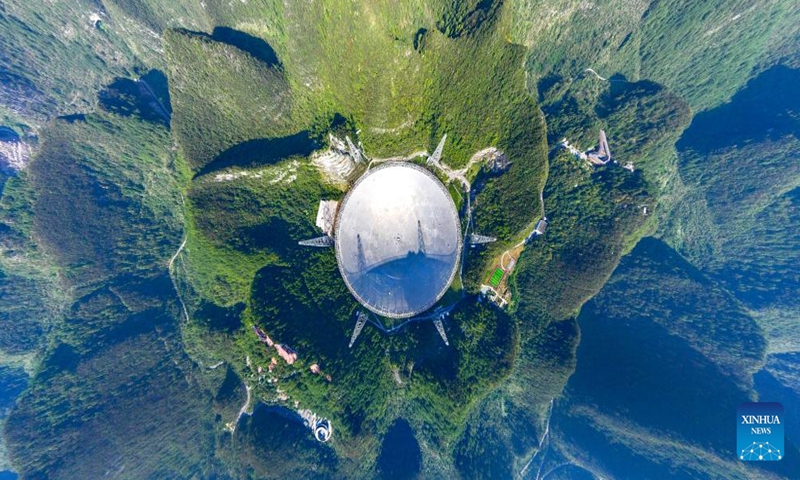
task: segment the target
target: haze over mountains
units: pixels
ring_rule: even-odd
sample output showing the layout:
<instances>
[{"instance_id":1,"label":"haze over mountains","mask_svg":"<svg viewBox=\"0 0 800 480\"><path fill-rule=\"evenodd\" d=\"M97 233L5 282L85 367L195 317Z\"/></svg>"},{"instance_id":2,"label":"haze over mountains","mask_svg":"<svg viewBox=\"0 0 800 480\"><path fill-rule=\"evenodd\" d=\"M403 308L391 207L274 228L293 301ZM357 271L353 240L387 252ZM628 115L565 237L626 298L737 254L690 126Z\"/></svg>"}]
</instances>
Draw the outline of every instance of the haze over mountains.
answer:
<instances>
[{"instance_id":1,"label":"haze over mountains","mask_svg":"<svg viewBox=\"0 0 800 480\"><path fill-rule=\"evenodd\" d=\"M271 478L275 477L652 478L792 478L800 469L800 326L800 226L797 211L800 200L800 12L790 0L683 2L472 1L169 1L87 0L42 2L0 1L0 478ZM464 267L464 289L474 295L496 256L525 236L544 209L550 222L547 233L524 251L510 283L516 300L505 312L476 301L460 303L446 324L452 347L446 348L431 325L415 324L394 338L367 327L352 350L346 348L356 306L338 275L332 252L300 250L295 241L313 236L317 200L342 196L342 187L329 182L308 157L327 148L328 134L358 139L372 158L431 151L446 132L445 163L457 169L485 147L499 147L512 163L507 173L474 172L474 231L498 237L497 244L471 253ZM785 459L756 465L735 460L733 426L737 403L758 399L783 403L787 414ZM593 146L602 128L616 160L636 166L633 173L614 165L593 168L557 145L564 138L584 149ZM298 350L298 364L273 366L252 325ZM333 441L318 444L294 411L306 409L333 420ZM387 451L407 460L405 471Z\"/></svg>"}]
</instances>

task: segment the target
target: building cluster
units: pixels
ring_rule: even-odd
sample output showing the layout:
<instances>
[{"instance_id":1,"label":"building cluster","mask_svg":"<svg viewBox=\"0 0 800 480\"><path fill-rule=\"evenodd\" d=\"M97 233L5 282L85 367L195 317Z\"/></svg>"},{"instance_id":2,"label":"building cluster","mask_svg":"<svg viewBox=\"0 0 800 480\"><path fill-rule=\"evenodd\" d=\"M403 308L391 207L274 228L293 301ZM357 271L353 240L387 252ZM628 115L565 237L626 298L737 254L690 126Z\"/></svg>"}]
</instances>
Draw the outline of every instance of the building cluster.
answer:
<instances>
[{"instance_id":1,"label":"building cluster","mask_svg":"<svg viewBox=\"0 0 800 480\"><path fill-rule=\"evenodd\" d=\"M274 348L280 358L282 358L288 365L292 365L297 359L297 352L287 345L274 342L260 327L253 325L254 331L258 338L269 347ZM277 360L273 357L268 367L269 371L272 371L277 364Z\"/></svg>"}]
</instances>

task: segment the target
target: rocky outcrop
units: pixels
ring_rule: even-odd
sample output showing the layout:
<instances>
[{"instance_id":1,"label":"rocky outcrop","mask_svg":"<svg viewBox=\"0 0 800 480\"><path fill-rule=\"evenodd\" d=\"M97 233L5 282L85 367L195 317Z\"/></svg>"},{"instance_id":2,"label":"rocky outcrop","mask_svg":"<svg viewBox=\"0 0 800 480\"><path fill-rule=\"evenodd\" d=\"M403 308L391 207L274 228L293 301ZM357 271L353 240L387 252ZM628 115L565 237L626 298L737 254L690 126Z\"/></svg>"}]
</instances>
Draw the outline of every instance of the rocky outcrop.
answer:
<instances>
[{"instance_id":1,"label":"rocky outcrop","mask_svg":"<svg viewBox=\"0 0 800 480\"><path fill-rule=\"evenodd\" d=\"M352 177L357 164L364 154L348 140L349 145L333 135L329 135L330 146L328 150L319 152L315 152L312 156L312 162L327 179L331 182L338 185L347 185L349 181Z\"/></svg>"},{"instance_id":2,"label":"rocky outcrop","mask_svg":"<svg viewBox=\"0 0 800 480\"><path fill-rule=\"evenodd\" d=\"M30 145L20 139L15 132L5 127L0 127L0 171L7 174L13 174L26 168L31 155L32 149Z\"/></svg>"},{"instance_id":3,"label":"rocky outcrop","mask_svg":"<svg viewBox=\"0 0 800 480\"><path fill-rule=\"evenodd\" d=\"M12 112L24 118L45 121L56 106L55 102L34 84L29 78L0 69L0 103ZM7 58L0 53L0 63L6 64Z\"/></svg>"},{"instance_id":4,"label":"rocky outcrop","mask_svg":"<svg viewBox=\"0 0 800 480\"><path fill-rule=\"evenodd\" d=\"M509 169L511 163L507 156L501 151L495 150L489 157L487 161L487 165L492 173L502 173Z\"/></svg>"}]
</instances>

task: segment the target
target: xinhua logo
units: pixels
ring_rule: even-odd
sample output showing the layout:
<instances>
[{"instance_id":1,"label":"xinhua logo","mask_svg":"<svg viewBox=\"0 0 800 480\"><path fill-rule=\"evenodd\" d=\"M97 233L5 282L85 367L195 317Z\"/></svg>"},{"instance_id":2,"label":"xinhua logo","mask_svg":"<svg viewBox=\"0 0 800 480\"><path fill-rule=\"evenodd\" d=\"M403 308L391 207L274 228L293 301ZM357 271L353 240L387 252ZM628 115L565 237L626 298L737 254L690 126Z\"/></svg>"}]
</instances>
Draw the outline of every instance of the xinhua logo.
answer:
<instances>
[{"instance_id":1,"label":"xinhua logo","mask_svg":"<svg viewBox=\"0 0 800 480\"><path fill-rule=\"evenodd\" d=\"M740 460L747 461L777 461L782 459L784 454L784 407L779 403L773 402L753 403L747 402L739 405L737 412L737 452Z\"/></svg>"}]
</instances>

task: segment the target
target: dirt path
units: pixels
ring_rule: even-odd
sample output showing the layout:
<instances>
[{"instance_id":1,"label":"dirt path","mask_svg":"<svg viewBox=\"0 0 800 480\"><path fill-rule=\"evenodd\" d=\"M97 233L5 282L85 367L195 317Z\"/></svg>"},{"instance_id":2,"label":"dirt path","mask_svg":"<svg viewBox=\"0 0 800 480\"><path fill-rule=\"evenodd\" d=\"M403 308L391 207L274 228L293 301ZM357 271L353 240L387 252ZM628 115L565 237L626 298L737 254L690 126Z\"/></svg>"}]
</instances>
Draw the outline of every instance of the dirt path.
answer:
<instances>
[{"instance_id":1,"label":"dirt path","mask_svg":"<svg viewBox=\"0 0 800 480\"><path fill-rule=\"evenodd\" d=\"M170 273L172 270L174 262L181 252L184 249L188 239L189 238L185 237L182 242L175 254L172 257L169 262L168 266Z\"/></svg>"},{"instance_id":2,"label":"dirt path","mask_svg":"<svg viewBox=\"0 0 800 480\"><path fill-rule=\"evenodd\" d=\"M380 134L397 133L401 130L409 127L413 124L410 119L400 125L396 127L392 128L370 127L369 130L371 133Z\"/></svg>"},{"instance_id":3,"label":"dirt path","mask_svg":"<svg viewBox=\"0 0 800 480\"><path fill-rule=\"evenodd\" d=\"M607 81L609 80L599 75L596 71L591 68L588 68L583 71L585 72L591 73L593 74L599 79L603 81Z\"/></svg>"},{"instance_id":4,"label":"dirt path","mask_svg":"<svg viewBox=\"0 0 800 480\"><path fill-rule=\"evenodd\" d=\"M495 154L498 150L494 147L487 147L475 153L463 168L456 170L454 170L440 162L434 162L433 164L452 181L456 180L462 184L468 193L470 190L470 183L465 175L471 167L475 164L489 156Z\"/></svg>"},{"instance_id":5,"label":"dirt path","mask_svg":"<svg viewBox=\"0 0 800 480\"><path fill-rule=\"evenodd\" d=\"M543 185L541 190L540 191L540 197L541 213L541 217L545 219L546 219L546 216L545 205L543 197L544 185Z\"/></svg>"},{"instance_id":6,"label":"dirt path","mask_svg":"<svg viewBox=\"0 0 800 480\"><path fill-rule=\"evenodd\" d=\"M170 121L170 115L167 110L149 85L145 80L140 79L136 82L145 88L148 93L154 100L153 104L157 107L159 113L166 121L168 124Z\"/></svg>"},{"instance_id":7,"label":"dirt path","mask_svg":"<svg viewBox=\"0 0 800 480\"><path fill-rule=\"evenodd\" d=\"M186 321L189 321L189 316L188 311L184 302L176 279L174 275L173 269L174 263L186 245L188 237L184 237L184 238L180 246L170 260L168 264L168 272L177 296L181 305L182 310Z\"/></svg>"},{"instance_id":8,"label":"dirt path","mask_svg":"<svg viewBox=\"0 0 800 480\"><path fill-rule=\"evenodd\" d=\"M545 476L550 474L554 470L547 471L543 477L542 474L542 470L547 453L549 449L550 439L549 434L550 422L552 415L554 403L554 397L550 402L549 410L547 420L546 427L538 446L536 452L520 472L518 476L521 478L525 476L525 473L530 466L539 455L542 454L541 460L535 477L538 480L542 480Z\"/></svg>"}]
</instances>

